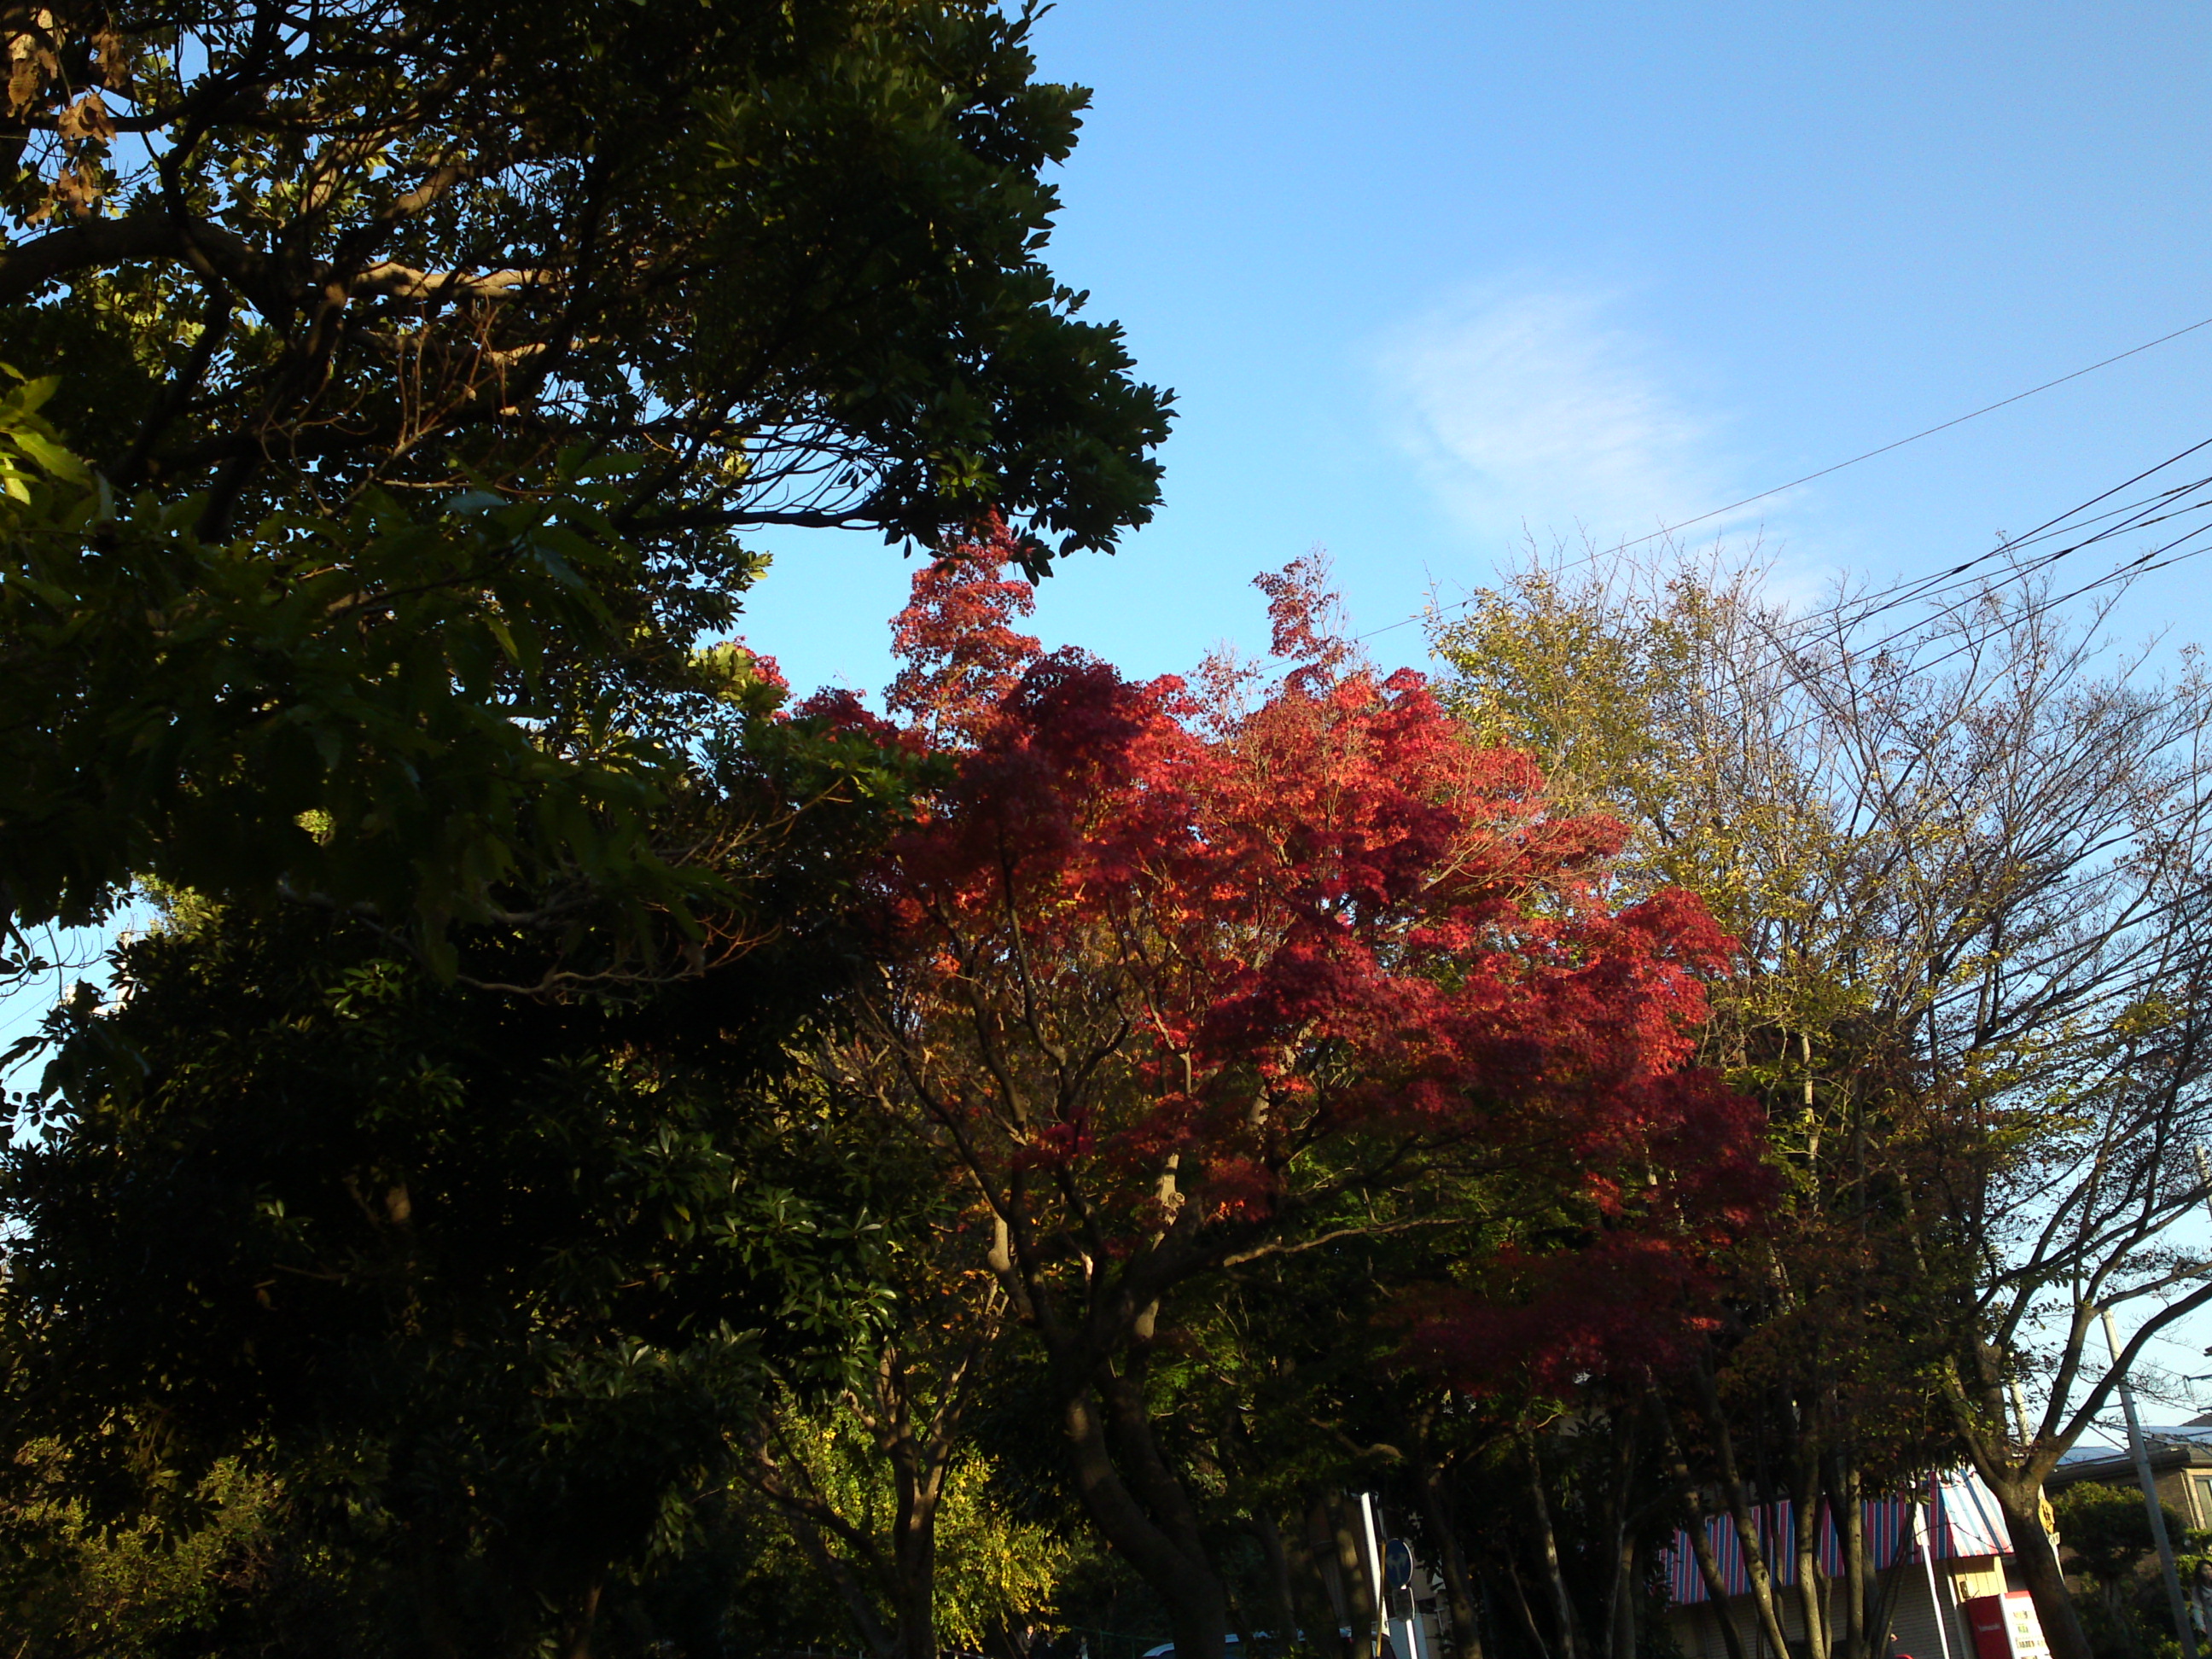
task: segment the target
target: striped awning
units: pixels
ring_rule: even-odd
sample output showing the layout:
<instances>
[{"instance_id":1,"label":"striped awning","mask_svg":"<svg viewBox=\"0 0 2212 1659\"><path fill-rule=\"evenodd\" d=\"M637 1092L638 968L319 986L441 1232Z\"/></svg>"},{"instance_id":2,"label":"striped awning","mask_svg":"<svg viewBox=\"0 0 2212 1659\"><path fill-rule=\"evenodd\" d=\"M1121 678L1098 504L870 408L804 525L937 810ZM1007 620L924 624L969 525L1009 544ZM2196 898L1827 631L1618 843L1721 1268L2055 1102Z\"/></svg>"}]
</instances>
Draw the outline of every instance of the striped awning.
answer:
<instances>
[{"instance_id":1,"label":"striped awning","mask_svg":"<svg viewBox=\"0 0 2212 1659\"><path fill-rule=\"evenodd\" d=\"M1920 1500L1929 1504L1929 1534L1932 1554L1938 1560L2011 1554L2011 1549L1995 1498L1975 1474L1962 1468L1931 1479ZM1900 1494L1863 1501L1863 1515L1870 1563L1876 1571L1889 1566L1902 1549L1919 1559L1911 1534L1909 1496ZM1787 1499L1754 1508L1751 1518L1774 1581L1785 1587L1796 1583L1794 1504ZM1723 1515L1705 1522L1721 1578L1729 1595L1747 1594L1751 1587L1734 1520ZM1710 1599L1685 1531L1679 1531L1663 1559L1671 1601L1688 1606ZM1834 1518L1825 1501L1820 1508L1815 1541L1820 1568L1826 1575L1840 1576L1844 1567Z\"/></svg>"}]
</instances>

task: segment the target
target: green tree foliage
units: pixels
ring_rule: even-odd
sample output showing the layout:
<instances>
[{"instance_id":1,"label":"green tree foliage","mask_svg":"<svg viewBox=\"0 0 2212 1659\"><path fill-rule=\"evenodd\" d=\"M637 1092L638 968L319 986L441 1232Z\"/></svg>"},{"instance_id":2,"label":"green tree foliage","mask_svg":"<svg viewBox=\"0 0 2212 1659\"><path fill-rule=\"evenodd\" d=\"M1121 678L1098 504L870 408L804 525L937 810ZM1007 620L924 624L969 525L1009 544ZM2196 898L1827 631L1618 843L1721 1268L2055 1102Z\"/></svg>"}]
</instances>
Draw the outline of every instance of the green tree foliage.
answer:
<instances>
[{"instance_id":1,"label":"green tree foliage","mask_svg":"<svg viewBox=\"0 0 2212 1659\"><path fill-rule=\"evenodd\" d=\"M768 1372L838 1368L875 1307L872 1234L835 1156L816 1161L805 1131L777 1121L743 1085L775 1041L762 1014L791 999L709 978L749 1012L725 1026L724 1054L706 1068L653 1053L649 1012L632 1006L525 1000L439 984L357 927L298 914L258 924L220 914L157 933L124 953L128 1001L85 1025L64 1054L65 1093L9 1158L3 1200L21 1233L10 1250L10 1411L17 1442L51 1436L104 1523L229 1456L268 1470L295 1496L295 1525L348 1554L373 1613L436 1650L503 1650L551 1620L574 1637L621 1589L690 1535L690 1499L726 1480L728 1428L751 1413Z\"/></svg>"},{"instance_id":2,"label":"green tree foliage","mask_svg":"<svg viewBox=\"0 0 2212 1659\"><path fill-rule=\"evenodd\" d=\"M2051 1500L2059 1533L2078 1570L2090 1577L2100 1589L2127 1588L2154 1547L2143 1497L2133 1485L2118 1486L2091 1480L2075 1480ZM2172 1509L2163 1510L2168 1536L2177 1540L2186 1535L2186 1523Z\"/></svg>"},{"instance_id":3,"label":"green tree foliage","mask_svg":"<svg viewBox=\"0 0 2212 1659\"><path fill-rule=\"evenodd\" d=\"M2086 1581L2085 1625L2100 1659L2137 1659L2159 1648L2178 1652L2162 1597L2149 1609L2143 1605L2155 1567L2153 1539L2145 1504L2137 1486L2080 1480L2057 1494L2051 1503L2071 1569ZM2185 1522L2173 1510L2161 1506L2167 1536L2178 1545L2188 1535Z\"/></svg>"},{"instance_id":4,"label":"green tree foliage","mask_svg":"<svg viewBox=\"0 0 2212 1659\"><path fill-rule=\"evenodd\" d=\"M0 187L14 225L0 252L0 341L28 374L0 416L0 898L16 923L88 921L136 873L251 898L282 894L420 925L432 951L447 921L502 917L520 885L592 888L613 907L629 959L657 928L696 951L715 836L665 820L684 788L685 715L714 686L696 647L728 627L762 562L737 537L765 526L852 526L924 539L994 505L1022 526L1024 557L1105 546L1152 509L1167 399L1133 380L1115 327L1087 322L1041 262L1055 198L1040 173L1069 151L1085 94L1033 81L1027 16L960 0L738 0L696 6L348 4L300 9L274 0L254 7L74 4L7 12Z\"/></svg>"},{"instance_id":5,"label":"green tree foliage","mask_svg":"<svg viewBox=\"0 0 2212 1659\"><path fill-rule=\"evenodd\" d=\"M1459 711L1481 732L1535 753L1567 799L1617 813L1631 834L1618 873L1632 890L1673 881L1701 893L1744 948L1716 987L1705 1053L1765 1105L1770 1146L1789 1185L1776 1224L1745 1250L1715 1340L1680 1401L1686 1489L1709 1481L1743 1524L1746 1494L1779 1488L1796 1498L1796 1596L1822 1653L1810 1519L1821 1496L1850 1516L1858 1488L1928 1462L1941 1443L1971 1459L1997 1496L2055 1650L2071 1659L2084 1652L2036 1501L2041 1481L2108 1397L2111 1378L2084 1353L2100 1304L2139 1309L2130 1358L2161 1327L2212 1297L2202 1266L2160 1243L2164 1230L2203 1200L2203 1178L2185 1148L2212 1122L2203 988L2212 975L2212 824L2200 756L2212 728L2212 693L2193 659L2166 679L2102 641L2100 613L2069 614L2034 583L2000 574L1917 615L1846 595L1794 616L1762 592L1757 569L1668 561L1607 568L1575 582L1534 566L1436 630ZM1845 1538L1850 1586L1833 1646L1854 1656L1878 1639L1861 1548ZM2011 1384L2042 1370L2041 1419L2016 1427ZM1747 1563L1769 1643L1783 1644L1778 1591ZM1749 1449L1778 1444L1782 1470L1754 1471Z\"/></svg>"},{"instance_id":6,"label":"green tree foliage","mask_svg":"<svg viewBox=\"0 0 2212 1659\"><path fill-rule=\"evenodd\" d=\"M890 1639L900 1622L896 1580L882 1571L900 1524L902 1501L892 1468L880 1451L875 1427L847 1407L834 1406L818 1413L788 1412L771 1428L781 1473L822 1519L809 1526L785 1504L763 1505L775 1542L762 1560L824 1602L838 1602L854 1592L854 1565L884 1575L884 1589L860 1582L872 1619L854 1620L864 1632L878 1626L883 1651L900 1650ZM959 1458L945 1471L934 1517L933 1630L935 1642L971 1652L1049 1608L1072 1551L1056 1529L1026 1518L1006 1504L994 1488L994 1465L972 1452Z\"/></svg>"},{"instance_id":7,"label":"green tree foliage","mask_svg":"<svg viewBox=\"0 0 2212 1659\"><path fill-rule=\"evenodd\" d=\"M315 1624L333 1635L346 1621L324 1553L289 1544L283 1536L288 1509L276 1484L229 1461L221 1462L178 1498L190 1518L179 1527L147 1515L121 1525L101 1525L50 1442L19 1449L8 1504L0 1516L0 1604L18 1652L125 1655L217 1647L226 1639ZM243 1630L238 1614L247 1595L261 1601L260 1613Z\"/></svg>"},{"instance_id":8,"label":"green tree foliage","mask_svg":"<svg viewBox=\"0 0 2212 1659\"><path fill-rule=\"evenodd\" d=\"M0 629L10 671L0 681L0 870L17 921L91 921L131 876L265 902L278 896L430 925L424 939L439 948L447 921L490 917L501 884L569 889L572 910L592 891L617 954L637 954L645 913L672 914L696 940L690 906L731 889L669 857L681 810L699 799L681 744L710 720L718 694L741 704L735 662L690 659L647 599L649 573L607 521L607 486L570 477L531 500L466 490L405 507L386 491L368 491L339 520L277 515L252 536L210 544L192 527L191 503L116 502L102 480L60 446L38 411L56 385L50 378L0 396Z\"/></svg>"},{"instance_id":9,"label":"green tree foliage","mask_svg":"<svg viewBox=\"0 0 2212 1659\"><path fill-rule=\"evenodd\" d=\"M95 2L9 13L6 204L22 230L0 254L6 337L45 349L21 367L80 373L62 424L122 489L205 490L203 528L252 521L278 505L338 517L370 483L405 490L519 483L579 443L643 466L617 514L624 530L715 590L734 526L859 524L921 538L994 504L1065 549L1106 546L1153 502L1164 400L1131 381L1115 329L1086 323L1039 260L1056 200L1039 171L1070 151L1085 94L1033 81L1028 16L971 0L730 0L635 8L580 0L111 6Z\"/></svg>"}]
</instances>

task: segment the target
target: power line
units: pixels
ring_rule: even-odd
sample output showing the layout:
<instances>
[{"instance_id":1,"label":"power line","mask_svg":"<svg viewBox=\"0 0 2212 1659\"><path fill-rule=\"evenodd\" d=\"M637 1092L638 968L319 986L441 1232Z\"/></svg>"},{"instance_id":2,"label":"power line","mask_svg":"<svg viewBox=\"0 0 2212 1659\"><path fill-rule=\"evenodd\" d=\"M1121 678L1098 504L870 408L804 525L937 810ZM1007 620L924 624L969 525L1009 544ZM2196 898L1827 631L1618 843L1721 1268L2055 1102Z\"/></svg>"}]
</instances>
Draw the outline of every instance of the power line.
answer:
<instances>
[{"instance_id":1,"label":"power line","mask_svg":"<svg viewBox=\"0 0 2212 1659\"><path fill-rule=\"evenodd\" d=\"M1966 599L1942 605L1943 596L1972 586L1973 595L2030 580L2074 554L2125 534L2200 514L2212 514L2212 474L2158 490L2082 520L2081 514L2212 446L2209 438L2182 451L1990 550L1929 575L1906 579L1767 630L1771 643L1785 649L1789 637L1820 625L1856 630L1878 616L1917 601L1937 602L1936 619L1953 615ZM2037 615L2114 582L2166 568L2212 549L2185 546L2212 530L2209 520L2056 598L2038 602L2031 610ZM2084 524L2100 526L2063 546L2021 561L2001 577L1971 585L1961 579L1989 562L2081 530ZM1869 655L1929 625L1927 619L1854 649L1854 654ZM1362 641L1394 628L1472 604L1474 598L1355 637ZM1587 558L1559 567L1571 569Z\"/></svg>"},{"instance_id":2,"label":"power line","mask_svg":"<svg viewBox=\"0 0 2212 1659\"><path fill-rule=\"evenodd\" d=\"M2120 520L2069 545L2026 561L2002 579L2001 585L2024 580L2047 569L2069 556L2131 531L2147 529L2189 514L2204 512L2212 504L2202 499L2187 501L2168 512L2154 514L2150 509L2203 489L2212 483L2212 475L2102 516ZM1901 583L1885 592L1896 596L1852 616L1852 626L1859 626L1872 617L1919 599L1924 599L1958 586L1954 579L1992 558L2018 550L2026 542L2008 540L1992 551L1956 567L1939 577L1911 583ZM2045 610L2120 578L2123 573L2142 567L2156 568L2163 565L2149 565L2150 560L2202 534L2212 526L2201 525L2173 540L2124 563L2056 601L2045 602ZM1911 626L1890 635L1863 649L1875 652L1916 630ZM2212 443L2209 439L2150 471L2154 472ZM2046 527L2030 539L2046 539L2055 532ZM1938 615L1948 617L1959 608L1954 605L1943 608Z\"/></svg>"},{"instance_id":3,"label":"power line","mask_svg":"<svg viewBox=\"0 0 2212 1659\"><path fill-rule=\"evenodd\" d=\"M2211 325L2210 317L2131 349L1959 416L1708 513L1620 544L1622 548L1635 546L1695 526L1746 506L1888 453L2098 370Z\"/></svg>"},{"instance_id":4,"label":"power line","mask_svg":"<svg viewBox=\"0 0 2212 1659\"><path fill-rule=\"evenodd\" d=\"M2212 551L2212 473L2165 487L2084 518L2089 510L2212 447L2211 438L2185 448L1990 551L1932 574L1905 580L1808 615L1758 624L1761 647L1733 664L1737 673L1756 673L1770 664L1798 661L1792 637L1818 628L1828 635L1830 647L1863 660L1905 637L1940 626L1981 595L2031 580L2075 553L2118 537L2195 517L2200 521L2064 592L2028 599L2009 615L2012 621L2033 621L2096 590L2136 579ZM1871 618L1916 601L1935 602L1935 614L1867 645L1850 641ZM2212 798L2203 791L2189 791L2148 822L2130 826L2137 836L2160 830L2177 819L2204 817ZM1967 581L1970 573L1993 559L2069 536L2068 544L2019 561L2000 575ZM1977 638L1968 637L1932 659L1914 655L1911 669L1923 674L1973 647ZM2193 891L2130 919L2130 927L2138 927L2201 896ZM2061 884L2069 888L2117 874L2108 867ZM1963 589L1970 591L1954 602L1942 604L1943 597Z\"/></svg>"},{"instance_id":5,"label":"power line","mask_svg":"<svg viewBox=\"0 0 2212 1659\"><path fill-rule=\"evenodd\" d=\"M1940 588L1958 577L1990 561L2065 532L2062 527L2079 520L2087 509L2212 446L2212 438L2191 446L2021 536L2005 538L1994 549L1930 576L1905 580L1868 597L1898 596L1874 610L1859 614L1856 622ZM2070 554L2131 528L2144 528L2188 510L2147 518L2154 507L2172 502L2212 484L2211 475L2107 511L2082 522L2119 520L2073 545L2031 562L2031 568L2039 568Z\"/></svg>"},{"instance_id":6,"label":"power line","mask_svg":"<svg viewBox=\"0 0 2212 1659\"><path fill-rule=\"evenodd\" d=\"M1694 517L1617 544L1610 551L1616 553L1670 536L1920 441L2211 325L2211 316L2119 353L1947 421ZM2118 486L2050 524L2061 524L2090 506L2173 463L2169 461ZM1362 641L1422 620L1428 612L1419 612L1354 637ZM2021 543L2014 540L1944 574L1954 575ZM1594 553L1571 563L1589 562L1602 555ZM1461 609L1472 601L1462 601L1443 610ZM2184 455L2205 447L2200 443Z\"/></svg>"}]
</instances>

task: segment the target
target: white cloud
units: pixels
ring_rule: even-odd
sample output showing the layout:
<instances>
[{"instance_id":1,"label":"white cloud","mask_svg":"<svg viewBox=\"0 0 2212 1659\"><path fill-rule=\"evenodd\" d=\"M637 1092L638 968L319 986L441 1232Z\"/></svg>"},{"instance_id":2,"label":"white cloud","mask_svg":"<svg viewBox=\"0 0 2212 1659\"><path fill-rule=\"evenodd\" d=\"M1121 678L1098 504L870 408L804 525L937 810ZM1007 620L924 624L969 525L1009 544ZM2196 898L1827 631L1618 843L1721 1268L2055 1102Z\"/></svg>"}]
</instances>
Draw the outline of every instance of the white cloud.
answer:
<instances>
[{"instance_id":1,"label":"white cloud","mask_svg":"<svg viewBox=\"0 0 2212 1659\"><path fill-rule=\"evenodd\" d=\"M1526 283L1472 294L1395 331L1383 343L1376 362L1392 423L1439 498L1474 531L1517 539L1524 526L1542 542L1588 536L1605 545L1701 515L1741 494L1720 450L1713 421L1693 411L1668 388L1650 344L1608 319L1615 302L1605 295ZM1717 520L1698 527L1700 536L1727 526Z\"/></svg>"}]
</instances>

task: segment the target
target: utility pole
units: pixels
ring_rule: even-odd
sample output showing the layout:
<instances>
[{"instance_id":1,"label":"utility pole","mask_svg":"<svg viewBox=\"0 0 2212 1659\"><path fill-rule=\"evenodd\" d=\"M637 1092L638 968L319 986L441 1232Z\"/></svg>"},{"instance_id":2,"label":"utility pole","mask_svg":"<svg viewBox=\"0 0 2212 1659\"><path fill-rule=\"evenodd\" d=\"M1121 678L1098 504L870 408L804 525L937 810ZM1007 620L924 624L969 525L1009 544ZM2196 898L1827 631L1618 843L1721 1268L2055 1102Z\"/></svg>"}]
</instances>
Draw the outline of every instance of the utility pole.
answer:
<instances>
[{"instance_id":1,"label":"utility pole","mask_svg":"<svg viewBox=\"0 0 2212 1659\"><path fill-rule=\"evenodd\" d=\"M2123 1406L2131 1455L2148 1510L2151 1534L2160 1559L2165 1589L2184 1659L2199 1659L2195 1638L2180 1586L2174 1555L2164 1522L2163 1512L2141 1427L2131 1386L2124 1371L2116 1379ZM2100 1310L2106 1339L2114 1365L2118 1364L2121 1349L2110 1308Z\"/></svg>"}]
</instances>

